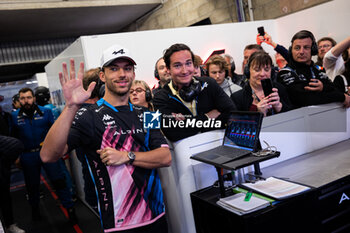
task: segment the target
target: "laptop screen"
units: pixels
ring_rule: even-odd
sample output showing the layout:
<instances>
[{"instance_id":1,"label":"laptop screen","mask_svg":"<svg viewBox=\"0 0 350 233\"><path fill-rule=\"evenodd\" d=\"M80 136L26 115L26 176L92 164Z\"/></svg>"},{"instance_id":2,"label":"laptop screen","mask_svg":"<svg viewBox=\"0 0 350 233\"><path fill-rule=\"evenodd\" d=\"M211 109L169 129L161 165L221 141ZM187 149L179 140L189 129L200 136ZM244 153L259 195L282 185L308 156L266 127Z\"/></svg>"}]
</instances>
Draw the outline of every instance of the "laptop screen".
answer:
<instances>
[{"instance_id":1,"label":"laptop screen","mask_svg":"<svg viewBox=\"0 0 350 233\"><path fill-rule=\"evenodd\" d=\"M255 149L259 136L262 120L262 114L258 112L233 112L230 116L225 133L223 145L226 146L238 148L247 150L252 151Z\"/></svg>"}]
</instances>

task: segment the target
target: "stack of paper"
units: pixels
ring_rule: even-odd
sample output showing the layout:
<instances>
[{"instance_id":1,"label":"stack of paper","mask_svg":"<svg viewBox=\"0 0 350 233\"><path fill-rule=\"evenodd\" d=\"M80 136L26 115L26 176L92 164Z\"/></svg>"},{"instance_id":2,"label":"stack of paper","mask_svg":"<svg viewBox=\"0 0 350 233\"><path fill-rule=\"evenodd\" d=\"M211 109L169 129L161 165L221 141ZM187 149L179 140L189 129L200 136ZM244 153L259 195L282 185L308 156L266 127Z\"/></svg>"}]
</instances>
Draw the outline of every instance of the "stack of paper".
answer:
<instances>
[{"instance_id":1,"label":"stack of paper","mask_svg":"<svg viewBox=\"0 0 350 233\"><path fill-rule=\"evenodd\" d=\"M241 215L249 213L266 207L270 205L270 202L254 196L255 195L251 196L251 197L249 201L245 201L245 196L247 195L243 193L239 193L228 197L222 198L218 201L217 200L217 204L226 209L239 215Z\"/></svg>"},{"instance_id":2,"label":"stack of paper","mask_svg":"<svg viewBox=\"0 0 350 233\"><path fill-rule=\"evenodd\" d=\"M265 180L262 180L255 183L247 183L241 184L244 186L248 188L256 191L276 199L281 199L293 196L308 190L311 188L309 187L291 182L284 180L272 177L270 177Z\"/></svg>"}]
</instances>

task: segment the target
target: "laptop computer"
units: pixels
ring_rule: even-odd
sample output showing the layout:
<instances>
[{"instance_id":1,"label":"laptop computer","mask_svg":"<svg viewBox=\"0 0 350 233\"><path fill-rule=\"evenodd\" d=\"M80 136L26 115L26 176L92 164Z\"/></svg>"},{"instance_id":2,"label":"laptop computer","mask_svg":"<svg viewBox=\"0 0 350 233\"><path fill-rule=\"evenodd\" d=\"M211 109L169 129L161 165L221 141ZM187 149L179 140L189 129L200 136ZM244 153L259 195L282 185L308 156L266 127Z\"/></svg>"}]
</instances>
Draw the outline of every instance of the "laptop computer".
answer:
<instances>
[{"instance_id":1,"label":"laptop computer","mask_svg":"<svg viewBox=\"0 0 350 233\"><path fill-rule=\"evenodd\" d=\"M236 112L231 112L227 125L224 136L221 146L196 154L191 158L207 163L214 164L222 164L245 156L256 150L260 146L259 139L259 135L261 127L263 116L264 115L259 112L234 111Z\"/></svg>"}]
</instances>

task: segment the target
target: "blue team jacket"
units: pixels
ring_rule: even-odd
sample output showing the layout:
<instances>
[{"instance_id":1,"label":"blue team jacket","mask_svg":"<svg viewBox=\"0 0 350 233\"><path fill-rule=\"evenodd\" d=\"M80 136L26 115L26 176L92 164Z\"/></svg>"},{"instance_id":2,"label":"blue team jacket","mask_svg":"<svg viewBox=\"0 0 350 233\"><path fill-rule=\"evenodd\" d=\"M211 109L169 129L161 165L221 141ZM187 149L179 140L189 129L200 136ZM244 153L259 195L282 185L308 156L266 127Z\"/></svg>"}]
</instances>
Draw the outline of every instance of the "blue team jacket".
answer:
<instances>
[{"instance_id":1,"label":"blue team jacket","mask_svg":"<svg viewBox=\"0 0 350 233\"><path fill-rule=\"evenodd\" d=\"M51 109L46 108L39 106L37 106L32 119L30 119L20 108L16 111L11 113L12 117L12 130L14 131L14 135L18 137L23 143L26 151L33 149L37 149L40 148L40 144L43 142L48 131L52 125L54 121L53 113L52 113Z\"/></svg>"}]
</instances>

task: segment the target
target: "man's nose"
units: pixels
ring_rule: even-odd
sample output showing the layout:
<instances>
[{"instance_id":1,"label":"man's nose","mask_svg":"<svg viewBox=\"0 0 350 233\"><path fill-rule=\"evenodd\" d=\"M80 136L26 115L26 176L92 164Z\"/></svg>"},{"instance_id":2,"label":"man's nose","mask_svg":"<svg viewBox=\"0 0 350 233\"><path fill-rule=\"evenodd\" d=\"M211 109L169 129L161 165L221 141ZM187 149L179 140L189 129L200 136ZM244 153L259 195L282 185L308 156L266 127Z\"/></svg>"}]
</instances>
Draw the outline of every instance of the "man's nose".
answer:
<instances>
[{"instance_id":1,"label":"man's nose","mask_svg":"<svg viewBox=\"0 0 350 233\"><path fill-rule=\"evenodd\" d=\"M186 73L187 71L187 69L185 65L182 65L181 68L182 73Z\"/></svg>"},{"instance_id":2,"label":"man's nose","mask_svg":"<svg viewBox=\"0 0 350 233\"><path fill-rule=\"evenodd\" d=\"M119 71L119 75L121 76L125 76L125 71L122 67Z\"/></svg>"}]
</instances>

